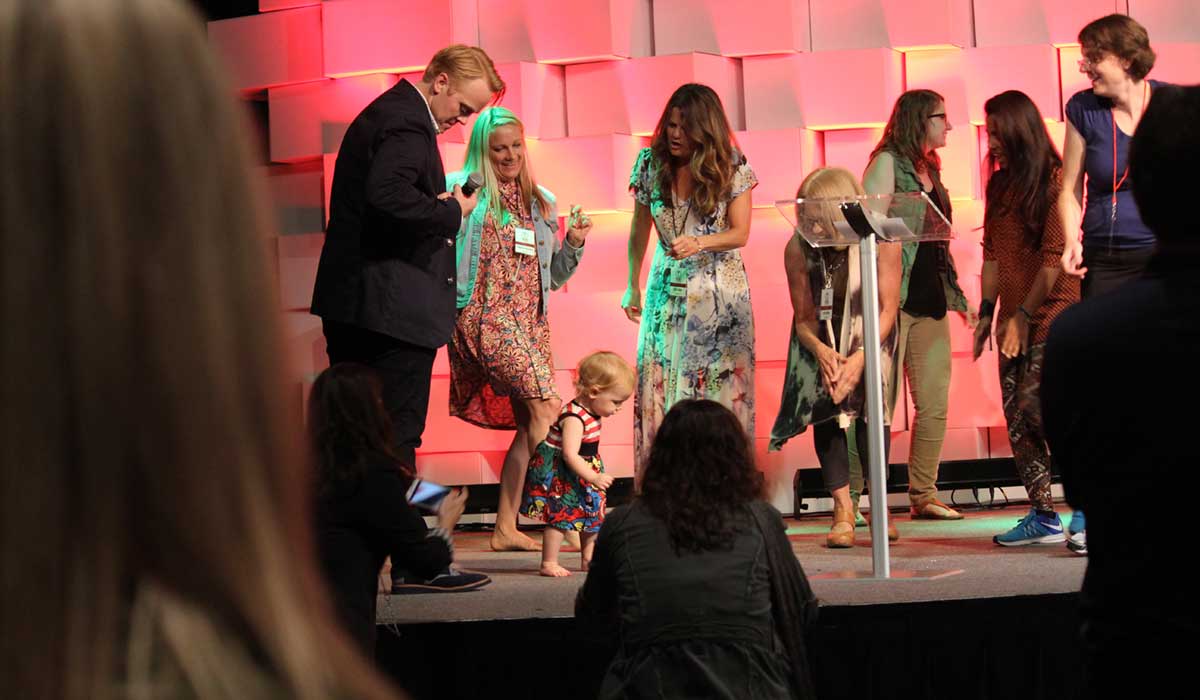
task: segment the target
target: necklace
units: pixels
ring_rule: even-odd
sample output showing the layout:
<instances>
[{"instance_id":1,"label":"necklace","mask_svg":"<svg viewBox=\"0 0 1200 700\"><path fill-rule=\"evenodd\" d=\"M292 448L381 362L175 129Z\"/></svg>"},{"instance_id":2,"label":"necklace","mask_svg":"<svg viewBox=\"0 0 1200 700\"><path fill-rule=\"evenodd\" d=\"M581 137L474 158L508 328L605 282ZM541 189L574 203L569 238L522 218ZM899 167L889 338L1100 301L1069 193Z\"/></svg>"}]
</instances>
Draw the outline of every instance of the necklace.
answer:
<instances>
[{"instance_id":1,"label":"necklace","mask_svg":"<svg viewBox=\"0 0 1200 700\"><path fill-rule=\"evenodd\" d=\"M1112 186L1110 204L1110 221L1109 242L1111 247L1113 234L1114 236L1117 211L1117 191L1125 182L1129 174L1129 166L1128 159L1123 173L1118 181L1117 174L1117 160L1118 156L1117 145L1117 131L1115 106L1110 111L1112 126L1113 165L1112 178ZM1138 123L1145 112L1150 94L1150 82L1146 79L1143 84L1143 100L1139 114Z\"/></svg>"}]
</instances>

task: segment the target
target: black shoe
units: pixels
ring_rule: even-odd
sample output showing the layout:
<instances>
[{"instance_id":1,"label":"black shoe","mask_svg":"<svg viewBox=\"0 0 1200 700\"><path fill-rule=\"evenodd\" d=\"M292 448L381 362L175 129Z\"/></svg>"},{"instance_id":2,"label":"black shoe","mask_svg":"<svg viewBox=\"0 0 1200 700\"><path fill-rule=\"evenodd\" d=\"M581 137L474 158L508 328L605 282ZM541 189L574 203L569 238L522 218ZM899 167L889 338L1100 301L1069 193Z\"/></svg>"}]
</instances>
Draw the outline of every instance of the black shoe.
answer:
<instances>
[{"instance_id":1,"label":"black shoe","mask_svg":"<svg viewBox=\"0 0 1200 700\"><path fill-rule=\"evenodd\" d=\"M428 580L422 580L402 573L398 576L393 577L392 594L439 593L445 593L467 591L480 588L491 583L490 577L482 573L456 569L449 566L444 572Z\"/></svg>"}]
</instances>

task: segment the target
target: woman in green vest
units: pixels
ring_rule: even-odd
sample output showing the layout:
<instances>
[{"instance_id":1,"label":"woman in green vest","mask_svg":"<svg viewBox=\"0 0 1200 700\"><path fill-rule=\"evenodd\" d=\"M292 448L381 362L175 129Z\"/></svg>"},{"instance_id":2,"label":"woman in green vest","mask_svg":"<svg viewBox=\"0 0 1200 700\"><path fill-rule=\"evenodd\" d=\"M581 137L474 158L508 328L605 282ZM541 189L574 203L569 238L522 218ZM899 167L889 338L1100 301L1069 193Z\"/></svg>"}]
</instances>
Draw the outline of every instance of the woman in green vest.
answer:
<instances>
[{"instance_id":1,"label":"woman in green vest","mask_svg":"<svg viewBox=\"0 0 1200 700\"><path fill-rule=\"evenodd\" d=\"M951 365L949 311L968 313L967 301L958 283L954 262L946 242L905 243L902 250L902 273L900 285L899 346L887 402L894 407L900 368L906 373L915 408L908 465L911 511L913 518L959 519L963 516L936 498L936 485L941 448L945 436ZM881 139L873 151L863 179L868 194L888 194L898 192L923 192L947 220L951 219L950 198L940 179L940 159L936 150L945 146L951 126L942 96L930 90L910 90L899 96ZM856 483L861 486L861 471Z\"/></svg>"}]
</instances>

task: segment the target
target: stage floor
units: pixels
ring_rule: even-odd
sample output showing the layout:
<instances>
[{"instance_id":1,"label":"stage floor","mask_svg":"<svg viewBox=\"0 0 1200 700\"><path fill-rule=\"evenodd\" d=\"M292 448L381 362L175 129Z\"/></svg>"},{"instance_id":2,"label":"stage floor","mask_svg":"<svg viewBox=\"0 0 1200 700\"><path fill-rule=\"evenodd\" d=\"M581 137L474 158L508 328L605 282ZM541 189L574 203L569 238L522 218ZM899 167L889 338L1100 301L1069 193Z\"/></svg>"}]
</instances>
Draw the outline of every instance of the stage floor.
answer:
<instances>
[{"instance_id":1,"label":"stage floor","mask_svg":"<svg viewBox=\"0 0 1200 700\"><path fill-rule=\"evenodd\" d=\"M992 543L991 536L1008 529L1029 510L1027 505L1002 509L964 510L965 520L945 522L911 520L907 514L893 514L893 522L899 527L902 538L891 546L892 571L962 571L935 579L814 579L811 583L823 606L853 606L1069 593L1079 591L1087 559L1069 552L1064 544L1001 547ZM538 575L539 553L493 553L488 547L488 533L455 533L456 566L489 573L494 583L480 590L465 593L380 596L377 621L383 625L467 621L543 619L572 617L575 594L584 581L577 552L563 552L559 561L575 575L557 580ZM857 529L858 543L853 549L829 550L822 545L830 522L829 516L807 516L800 520L786 519L794 551L810 577L848 572L871 572L871 552L868 528ZM1064 505L1058 509L1066 525L1070 512Z\"/></svg>"}]
</instances>

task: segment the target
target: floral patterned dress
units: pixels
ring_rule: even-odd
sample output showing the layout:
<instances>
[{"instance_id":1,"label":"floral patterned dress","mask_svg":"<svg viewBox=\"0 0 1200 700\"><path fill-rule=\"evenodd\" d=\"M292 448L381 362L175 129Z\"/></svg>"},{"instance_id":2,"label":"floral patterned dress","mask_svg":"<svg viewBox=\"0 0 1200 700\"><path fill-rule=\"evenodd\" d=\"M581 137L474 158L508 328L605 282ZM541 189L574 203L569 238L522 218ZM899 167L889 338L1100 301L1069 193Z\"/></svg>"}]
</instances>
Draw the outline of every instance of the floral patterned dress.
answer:
<instances>
[{"instance_id":1,"label":"floral patterned dress","mask_svg":"<svg viewBox=\"0 0 1200 700\"><path fill-rule=\"evenodd\" d=\"M641 152L630 177L630 190L637 202L649 207L658 235L644 298L637 354L638 387L635 394L634 417L635 460L638 470L648 456L651 442L667 411L680 399L714 399L733 410L751 437L754 433L754 328L749 286L740 251L702 252L679 261L668 256L665 240L682 235L706 236L728 230L727 203L758 184L756 176L740 154L728 201L721 202L711 214L703 217L687 202L664 202L657 183L659 167L649 147Z\"/></svg>"},{"instance_id":2,"label":"floral patterned dress","mask_svg":"<svg viewBox=\"0 0 1200 700\"><path fill-rule=\"evenodd\" d=\"M563 407L558 418L532 456L528 467L520 512L527 517L544 522L548 527L591 533L598 532L603 521L606 501L605 493L583 480L566 464L562 451L562 435L561 426L564 420L579 419L583 424L583 434L578 454L596 473L604 473L604 465L599 455L600 419L573 399Z\"/></svg>"},{"instance_id":3,"label":"floral patterned dress","mask_svg":"<svg viewBox=\"0 0 1200 700\"><path fill-rule=\"evenodd\" d=\"M451 372L450 393L450 414L481 427L496 429L516 428L510 398L549 398L558 396L553 377L549 322L541 306L540 270L537 257L515 253L515 231L518 226L533 229L517 182L499 184L503 205L511 215L509 224L499 228L490 213L484 222L477 278L471 300L459 313L448 351Z\"/></svg>"}]
</instances>

